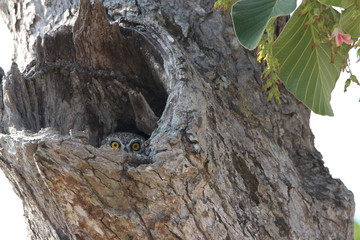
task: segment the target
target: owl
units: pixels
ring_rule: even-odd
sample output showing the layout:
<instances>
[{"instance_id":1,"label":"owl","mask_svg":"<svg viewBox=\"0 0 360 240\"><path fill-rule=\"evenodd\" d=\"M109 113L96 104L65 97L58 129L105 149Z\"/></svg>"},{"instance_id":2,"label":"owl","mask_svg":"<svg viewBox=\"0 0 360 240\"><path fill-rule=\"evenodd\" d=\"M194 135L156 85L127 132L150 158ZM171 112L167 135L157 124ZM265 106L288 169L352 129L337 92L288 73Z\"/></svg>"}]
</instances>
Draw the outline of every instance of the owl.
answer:
<instances>
[{"instance_id":1,"label":"owl","mask_svg":"<svg viewBox=\"0 0 360 240\"><path fill-rule=\"evenodd\" d=\"M128 132L118 132L108 135L103 141L102 139L101 145L106 145L114 149L116 149L131 153L143 154L145 150L145 138L137 134Z\"/></svg>"}]
</instances>

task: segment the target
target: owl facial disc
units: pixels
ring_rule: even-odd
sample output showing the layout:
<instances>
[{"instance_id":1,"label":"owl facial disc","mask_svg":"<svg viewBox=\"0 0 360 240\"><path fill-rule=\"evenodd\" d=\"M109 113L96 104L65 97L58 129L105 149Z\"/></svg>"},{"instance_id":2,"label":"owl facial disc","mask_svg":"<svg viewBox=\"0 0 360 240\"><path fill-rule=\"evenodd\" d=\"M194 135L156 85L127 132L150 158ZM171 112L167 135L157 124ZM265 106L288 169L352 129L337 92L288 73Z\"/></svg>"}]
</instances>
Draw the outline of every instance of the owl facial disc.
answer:
<instances>
[{"instance_id":1,"label":"owl facial disc","mask_svg":"<svg viewBox=\"0 0 360 240\"><path fill-rule=\"evenodd\" d=\"M140 135L134 133L126 132L118 132L112 134L108 136L102 141L101 145L105 145L110 147L113 149L121 150L127 152L132 153L136 153L140 154L144 152L145 148L144 143L145 143L145 139Z\"/></svg>"}]
</instances>

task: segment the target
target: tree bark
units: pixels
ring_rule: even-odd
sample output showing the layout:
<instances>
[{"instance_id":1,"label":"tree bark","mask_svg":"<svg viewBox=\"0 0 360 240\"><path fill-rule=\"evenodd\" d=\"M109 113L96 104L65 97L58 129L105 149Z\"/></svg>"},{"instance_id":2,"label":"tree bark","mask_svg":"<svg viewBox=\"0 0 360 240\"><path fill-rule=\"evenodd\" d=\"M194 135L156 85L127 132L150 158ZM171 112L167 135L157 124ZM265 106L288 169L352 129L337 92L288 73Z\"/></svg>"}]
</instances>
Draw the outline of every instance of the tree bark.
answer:
<instances>
[{"instance_id":1,"label":"tree bark","mask_svg":"<svg viewBox=\"0 0 360 240\"><path fill-rule=\"evenodd\" d=\"M15 44L15 62L3 81L2 124L0 166L22 199L31 239L300 239L352 239L354 206L352 193L337 179L333 179L324 165L321 154L314 148L313 136L309 127L310 111L282 88L282 105L266 101L266 93L262 91L262 65L256 62L256 54L240 47L234 35L229 14L212 9L214 1L207 0L157 1L140 0L126 1L95 0L93 4L89 0L33 1L6 0L0 3L1 12L14 36ZM109 134L120 131L138 133L147 137L147 153L143 155L120 152L100 145L101 140Z\"/></svg>"}]
</instances>

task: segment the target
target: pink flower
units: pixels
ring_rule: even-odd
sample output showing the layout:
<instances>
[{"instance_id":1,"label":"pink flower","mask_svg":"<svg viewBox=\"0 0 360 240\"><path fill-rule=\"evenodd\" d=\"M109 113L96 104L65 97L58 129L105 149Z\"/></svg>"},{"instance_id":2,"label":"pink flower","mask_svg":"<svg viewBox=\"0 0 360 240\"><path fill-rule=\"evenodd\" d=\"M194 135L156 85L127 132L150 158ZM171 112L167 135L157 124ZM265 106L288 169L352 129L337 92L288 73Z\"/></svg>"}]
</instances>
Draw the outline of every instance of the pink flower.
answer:
<instances>
[{"instance_id":1,"label":"pink flower","mask_svg":"<svg viewBox=\"0 0 360 240\"><path fill-rule=\"evenodd\" d=\"M332 35L330 36L330 40L334 38L335 38L336 44L338 46L342 45L343 41L344 42L347 44L351 44L354 42L351 40L351 36L348 34L344 34L342 30L338 28L335 28L333 31Z\"/></svg>"}]
</instances>

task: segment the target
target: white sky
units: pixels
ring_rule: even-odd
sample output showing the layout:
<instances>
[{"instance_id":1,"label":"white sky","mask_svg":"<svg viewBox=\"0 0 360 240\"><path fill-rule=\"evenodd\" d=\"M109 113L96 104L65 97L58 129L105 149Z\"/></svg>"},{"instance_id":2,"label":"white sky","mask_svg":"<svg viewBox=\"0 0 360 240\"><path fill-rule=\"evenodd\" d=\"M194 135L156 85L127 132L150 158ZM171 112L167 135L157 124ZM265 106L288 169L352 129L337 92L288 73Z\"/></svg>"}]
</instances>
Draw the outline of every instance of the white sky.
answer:
<instances>
[{"instance_id":1,"label":"white sky","mask_svg":"<svg viewBox=\"0 0 360 240\"><path fill-rule=\"evenodd\" d=\"M27 228L25 220L23 216L23 212L22 203L19 197L16 195L8 181L0 169L0 239L13 240L24 240L28 239L27 236Z\"/></svg>"},{"instance_id":2,"label":"white sky","mask_svg":"<svg viewBox=\"0 0 360 240\"><path fill-rule=\"evenodd\" d=\"M340 78L332 96L332 106L336 117L326 117L312 114L311 121L311 127L315 135L315 144L317 148L322 154L326 165L334 178L340 178L350 190L354 193L356 202L360 205L360 161L358 149L358 145L360 136L360 87L354 84L348 89L347 93L343 93L344 80L348 77L345 75ZM27 239L25 221L22 217L23 214L21 200L16 196L4 175L0 171L0 239L8 239L23 240ZM12 50L11 37L8 33L4 32L6 28L0 19L0 66L4 69L5 73L9 70L11 63ZM359 63L353 64L352 69L360 81L360 72ZM356 208L356 219L360 222L360 207Z\"/></svg>"}]
</instances>

